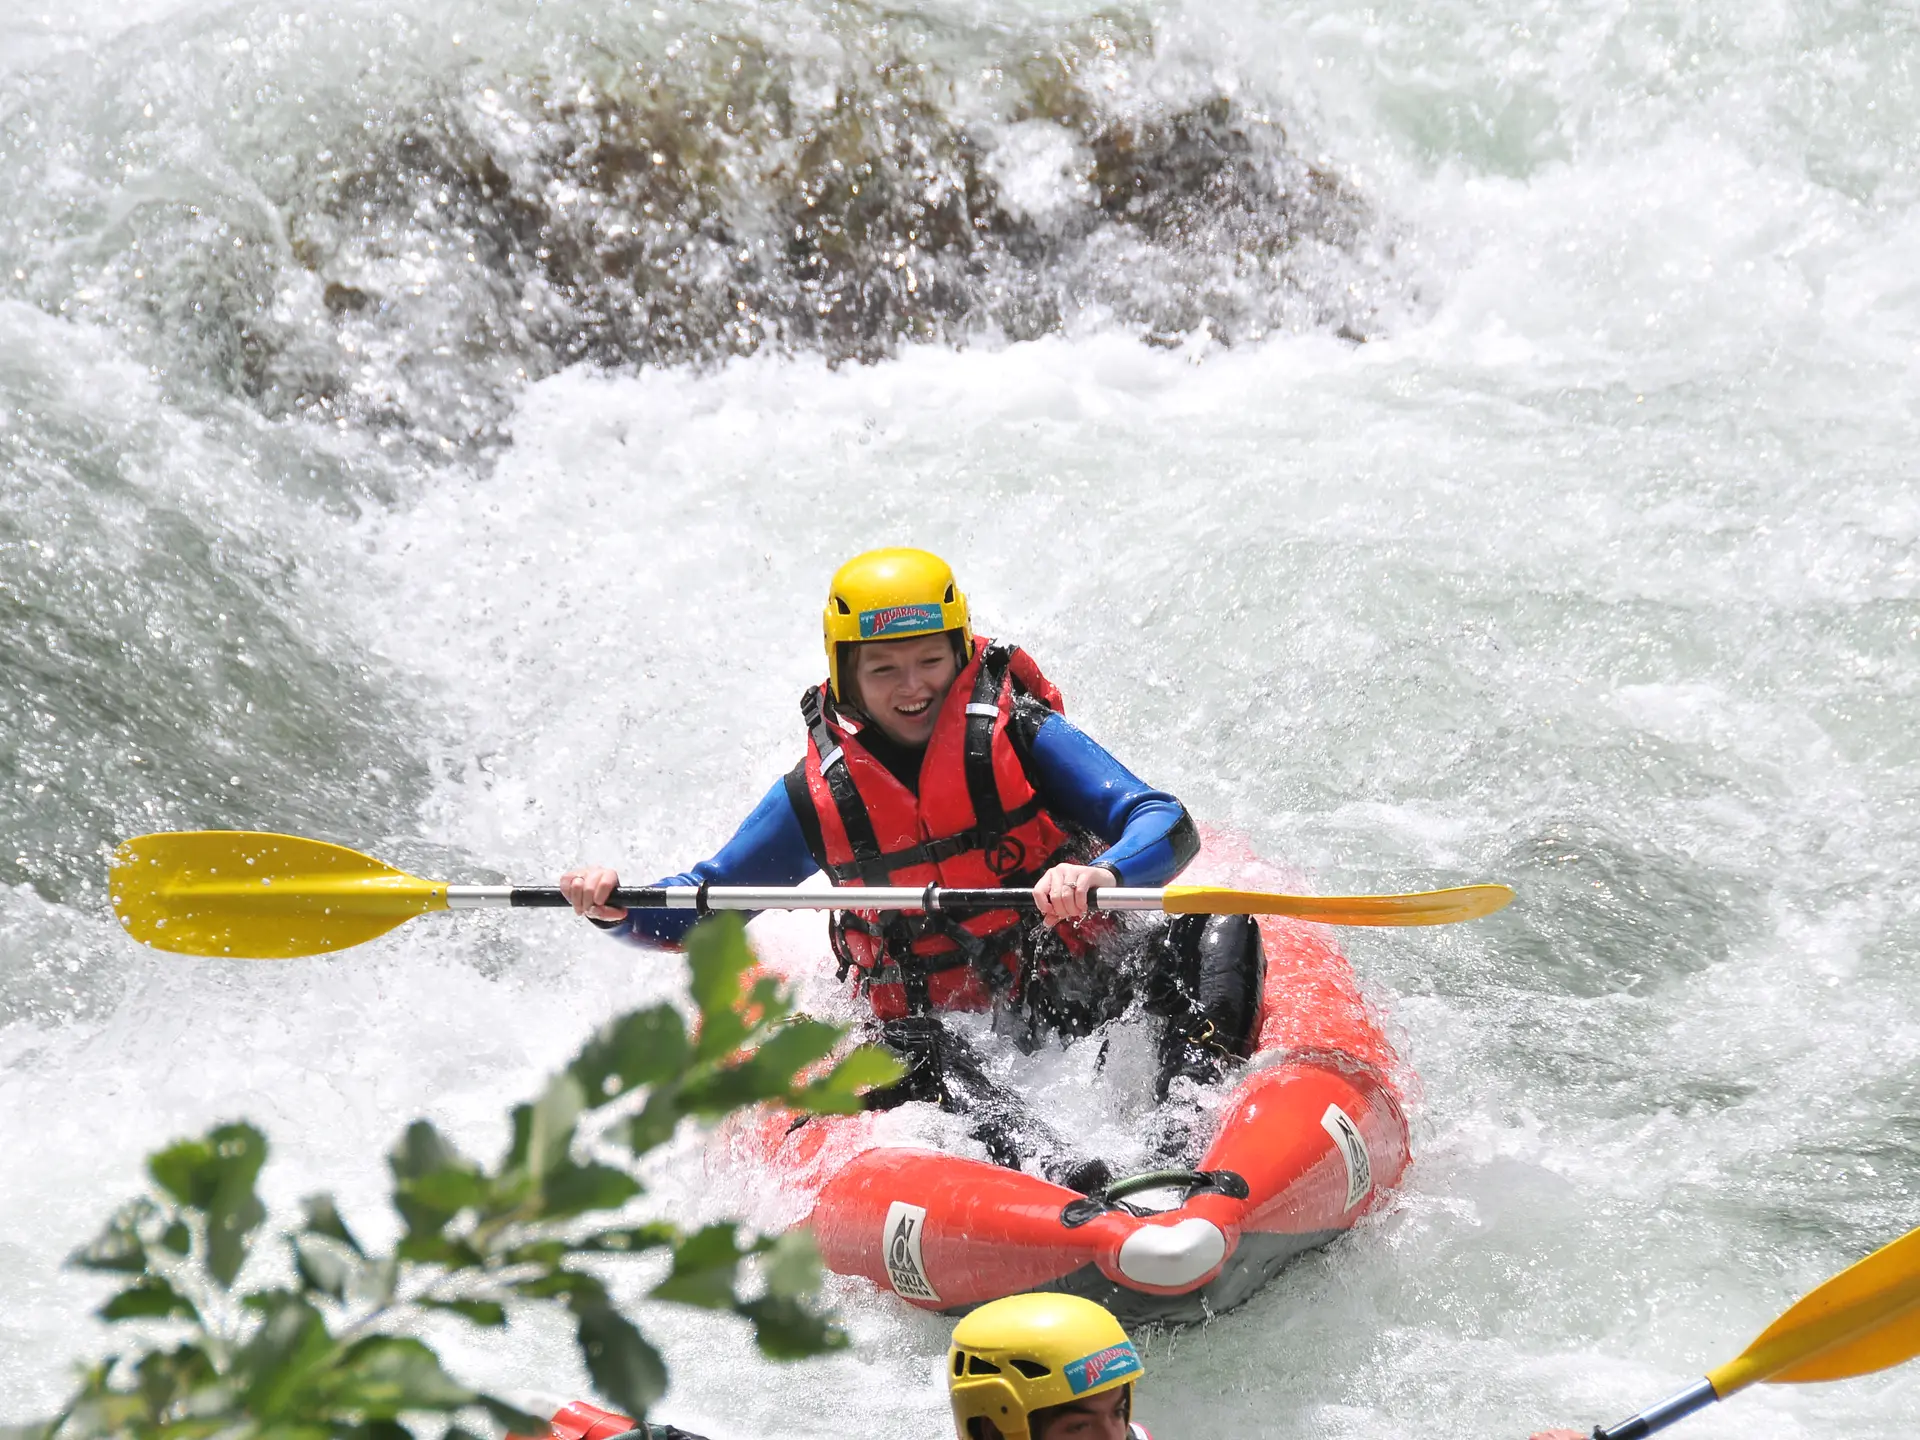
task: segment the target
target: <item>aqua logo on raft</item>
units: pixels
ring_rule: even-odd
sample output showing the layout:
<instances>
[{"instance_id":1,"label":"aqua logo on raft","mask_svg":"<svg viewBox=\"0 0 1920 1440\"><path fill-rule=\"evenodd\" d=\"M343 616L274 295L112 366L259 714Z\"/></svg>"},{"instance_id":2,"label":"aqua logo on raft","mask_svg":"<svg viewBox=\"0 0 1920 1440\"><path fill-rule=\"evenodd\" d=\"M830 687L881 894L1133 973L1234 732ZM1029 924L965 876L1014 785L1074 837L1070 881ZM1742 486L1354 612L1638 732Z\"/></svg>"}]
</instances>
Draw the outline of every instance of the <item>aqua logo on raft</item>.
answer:
<instances>
[{"instance_id":1,"label":"aqua logo on raft","mask_svg":"<svg viewBox=\"0 0 1920 1440\"><path fill-rule=\"evenodd\" d=\"M1372 1188L1371 1165L1364 1141L1355 1122L1336 1104L1329 1104L1320 1123L1333 1141L1345 1167L1347 1179L1347 1197L1343 1209L1350 1209L1366 1196Z\"/></svg>"},{"instance_id":2,"label":"aqua logo on raft","mask_svg":"<svg viewBox=\"0 0 1920 1440\"><path fill-rule=\"evenodd\" d=\"M891 1204L883 1227L883 1255L892 1287L903 1299L938 1304L941 1299L927 1278L922 1253L922 1236L926 1215L925 1208L897 1201Z\"/></svg>"},{"instance_id":3,"label":"aqua logo on raft","mask_svg":"<svg viewBox=\"0 0 1920 1440\"><path fill-rule=\"evenodd\" d=\"M860 633L863 640L883 637L888 635L920 633L944 628L942 607L936 603L892 606L861 612L859 619Z\"/></svg>"},{"instance_id":4,"label":"aqua logo on raft","mask_svg":"<svg viewBox=\"0 0 1920 1440\"><path fill-rule=\"evenodd\" d=\"M1068 1363L1063 1369L1073 1394L1081 1394L1096 1386L1142 1372L1142 1366L1134 1347L1128 1342L1123 1342Z\"/></svg>"}]
</instances>

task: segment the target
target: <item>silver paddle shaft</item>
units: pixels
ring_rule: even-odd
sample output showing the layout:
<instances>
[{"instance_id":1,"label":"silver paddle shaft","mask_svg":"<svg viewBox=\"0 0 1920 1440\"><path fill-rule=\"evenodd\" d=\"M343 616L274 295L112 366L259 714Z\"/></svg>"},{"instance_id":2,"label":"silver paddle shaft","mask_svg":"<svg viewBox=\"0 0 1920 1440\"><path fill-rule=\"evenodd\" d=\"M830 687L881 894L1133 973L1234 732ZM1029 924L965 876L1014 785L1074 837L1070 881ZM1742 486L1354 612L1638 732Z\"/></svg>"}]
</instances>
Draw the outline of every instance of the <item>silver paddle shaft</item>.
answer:
<instances>
[{"instance_id":1,"label":"silver paddle shaft","mask_svg":"<svg viewBox=\"0 0 1920 1440\"><path fill-rule=\"evenodd\" d=\"M679 909L702 911L821 910L880 910L914 913L975 913L1001 909L1038 910L1030 888L973 889L950 887L836 887L832 888L687 886L639 887L622 886L609 895L607 905L614 908ZM557 887L450 885L445 888L450 909L509 907L561 908L570 904ZM1111 887L1090 892L1089 909L1112 911L1160 911L1163 907L1164 889Z\"/></svg>"}]
</instances>

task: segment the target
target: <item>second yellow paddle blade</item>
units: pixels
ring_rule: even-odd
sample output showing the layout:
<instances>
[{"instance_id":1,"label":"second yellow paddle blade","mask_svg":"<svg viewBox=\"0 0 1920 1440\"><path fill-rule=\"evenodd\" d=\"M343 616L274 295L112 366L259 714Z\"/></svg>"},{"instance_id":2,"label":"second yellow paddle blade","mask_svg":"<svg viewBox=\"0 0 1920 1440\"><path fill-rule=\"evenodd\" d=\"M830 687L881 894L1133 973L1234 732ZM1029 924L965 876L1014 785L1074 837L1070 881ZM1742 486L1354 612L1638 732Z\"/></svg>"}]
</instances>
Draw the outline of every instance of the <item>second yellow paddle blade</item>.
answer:
<instances>
[{"instance_id":1,"label":"second yellow paddle blade","mask_svg":"<svg viewBox=\"0 0 1920 1440\"><path fill-rule=\"evenodd\" d=\"M1837 1380L1884 1369L1920 1354L1920 1229L1881 1248L1810 1292L1773 1323L1738 1357L1707 1376L1722 1397L1756 1382L1797 1383Z\"/></svg>"},{"instance_id":2,"label":"second yellow paddle blade","mask_svg":"<svg viewBox=\"0 0 1920 1440\"><path fill-rule=\"evenodd\" d=\"M411 876L351 849L314 840L262 832L210 831L151 834L128 840L116 850L110 869L110 893L115 910L129 934L143 944L184 955L284 958L330 952L363 943L426 911L446 908L444 885Z\"/></svg>"},{"instance_id":3,"label":"second yellow paddle blade","mask_svg":"<svg viewBox=\"0 0 1920 1440\"><path fill-rule=\"evenodd\" d=\"M1359 926L1413 926L1447 924L1480 918L1504 908L1515 896L1511 888L1505 885L1485 884L1418 893L1362 896L1299 896L1204 886L1168 886L1164 892L1163 909L1168 913L1283 915L1328 924Z\"/></svg>"}]
</instances>

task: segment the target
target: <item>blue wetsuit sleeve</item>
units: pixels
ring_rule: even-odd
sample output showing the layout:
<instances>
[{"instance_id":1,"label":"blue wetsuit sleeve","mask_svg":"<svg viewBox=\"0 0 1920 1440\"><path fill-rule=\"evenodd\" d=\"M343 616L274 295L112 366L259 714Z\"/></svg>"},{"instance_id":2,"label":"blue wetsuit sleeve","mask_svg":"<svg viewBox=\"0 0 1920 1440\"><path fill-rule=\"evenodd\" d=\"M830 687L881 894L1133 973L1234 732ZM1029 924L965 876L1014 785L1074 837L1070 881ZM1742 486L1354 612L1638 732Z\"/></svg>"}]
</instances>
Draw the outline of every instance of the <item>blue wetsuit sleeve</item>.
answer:
<instances>
[{"instance_id":1,"label":"blue wetsuit sleeve","mask_svg":"<svg viewBox=\"0 0 1920 1440\"><path fill-rule=\"evenodd\" d=\"M651 882L667 886L720 885L793 886L817 871L782 780L776 781L727 843L710 859L701 861L686 872ZM700 917L692 910L632 909L607 932L636 944L650 946L678 944Z\"/></svg>"},{"instance_id":2,"label":"blue wetsuit sleeve","mask_svg":"<svg viewBox=\"0 0 1920 1440\"><path fill-rule=\"evenodd\" d=\"M1088 736L1059 714L1049 714L1034 734L1029 750L1029 777L1043 805L1050 813L1098 836L1110 848L1087 863L1112 869L1123 886L1159 886L1171 881L1189 863L1199 848L1197 831L1184 806L1173 795L1149 787Z\"/></svg>"}]
</instances>

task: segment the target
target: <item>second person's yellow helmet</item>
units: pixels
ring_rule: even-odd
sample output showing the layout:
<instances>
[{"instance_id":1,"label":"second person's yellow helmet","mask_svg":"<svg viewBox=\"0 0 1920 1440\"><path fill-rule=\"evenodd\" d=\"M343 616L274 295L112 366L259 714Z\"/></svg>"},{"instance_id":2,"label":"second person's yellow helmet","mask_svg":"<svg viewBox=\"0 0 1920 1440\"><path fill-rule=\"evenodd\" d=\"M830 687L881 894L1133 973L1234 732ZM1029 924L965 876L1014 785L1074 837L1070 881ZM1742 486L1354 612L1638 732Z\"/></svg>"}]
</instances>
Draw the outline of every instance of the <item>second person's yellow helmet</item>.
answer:
<instances>
[{"instance_id":1,"label":"second person's yellow helmet","mask_svg":"<svg viewBox=\"0 0 1920 1440\"><path fill-rule=\"evenodd\" d=\"M1011 1296L981 1306L962 1319L953 1334L949 1360L949 1391L958 1440L972 1440L970 1421L988 1419L1006 1440L1031 1440L1030 1417L1034 1411L1065 1404L1133 1383L1145 1374L1138 1354L1114 1315L1093 1301L1055 1292Z\"/></svg>"},{"instance_id":2,"label":"second person's yellow helmet","mask_svg":"<svg viewBox=\"0 0 1920 1440\"><path fill-rule=\"evenodd\" d=\"M845 562L833 575L824 614L824 638L832 695L836 702L843 701L845 646L861 642L960 631L963 656L970 650L972 636L966 599L957 587L950 565L924 549L890 548L866 552Z\"/></svg>"}]
</instances>

